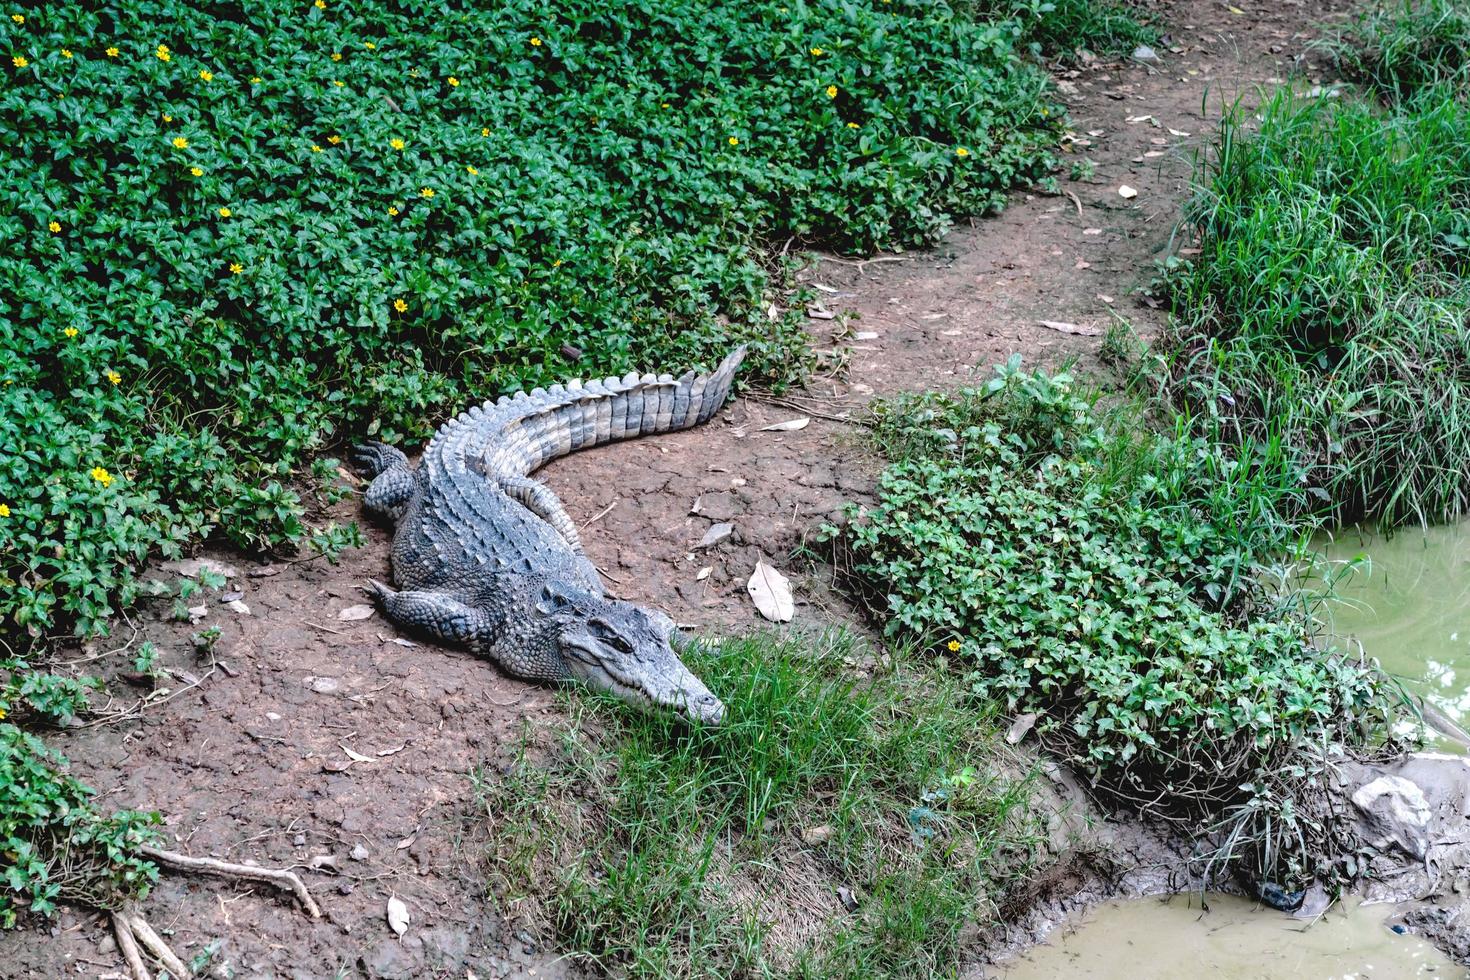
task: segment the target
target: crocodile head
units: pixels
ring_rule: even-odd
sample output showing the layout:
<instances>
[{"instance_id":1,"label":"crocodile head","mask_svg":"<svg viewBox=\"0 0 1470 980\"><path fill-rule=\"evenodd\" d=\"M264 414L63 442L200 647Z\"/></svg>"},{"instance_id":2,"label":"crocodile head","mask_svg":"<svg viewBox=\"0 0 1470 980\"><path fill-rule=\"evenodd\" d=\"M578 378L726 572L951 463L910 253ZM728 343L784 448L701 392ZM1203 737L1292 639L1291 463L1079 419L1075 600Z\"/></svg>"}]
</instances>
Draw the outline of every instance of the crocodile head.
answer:
<instances>
[{"instance_id":1,"label":"crocodile head","mask_svg":"<svg viewBox=\"0 0 1470 980\"><path fill-rule=\"evenodd\" d=\"M572 677L597 690L608 692L631 704L650 709L667 708L701 724L716 725L722 721L726 708L684 664L670 642L677 628L667 615L626 602L595 597L582 597L561 615L557 641L562 658Z\"/></svg>"}]
</instances>

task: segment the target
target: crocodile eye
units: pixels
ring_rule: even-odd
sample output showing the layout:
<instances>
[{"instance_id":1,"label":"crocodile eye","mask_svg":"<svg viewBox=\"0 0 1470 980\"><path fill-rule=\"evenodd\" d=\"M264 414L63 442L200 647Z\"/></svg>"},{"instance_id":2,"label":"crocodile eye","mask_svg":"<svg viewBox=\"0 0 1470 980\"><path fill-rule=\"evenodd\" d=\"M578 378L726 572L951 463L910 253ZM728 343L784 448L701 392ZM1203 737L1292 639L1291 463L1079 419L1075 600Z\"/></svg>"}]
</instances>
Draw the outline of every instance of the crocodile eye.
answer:
<instances>
[{"instance_id":1,"label":"crocodile eye","mask_svg":"<svg viewBox=\"0 0 1470 980\"><path fill-rule=\"evenodd\" d=\"M624 654L629 654L633 652L633 646L617 632L611 624L601 619L590 619L589 625L594 631L599 641Z\"/></svg>"}]
</instances>

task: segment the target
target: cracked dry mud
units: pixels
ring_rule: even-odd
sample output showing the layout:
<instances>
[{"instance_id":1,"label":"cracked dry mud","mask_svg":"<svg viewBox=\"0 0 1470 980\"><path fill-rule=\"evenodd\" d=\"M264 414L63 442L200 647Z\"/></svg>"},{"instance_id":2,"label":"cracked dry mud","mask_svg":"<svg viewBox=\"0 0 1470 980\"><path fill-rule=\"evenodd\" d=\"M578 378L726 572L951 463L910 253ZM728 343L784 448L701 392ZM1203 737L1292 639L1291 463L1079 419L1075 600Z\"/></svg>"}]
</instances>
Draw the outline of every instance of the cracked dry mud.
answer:
<instances>
[{"instance_id":1,"label":"cracked dry mud","mask_svg":"<svg viewBox=\"0 0 1470 980\"><path fill-rule=\"evenodd\" d=\"M1118 315L1148 337L1162 319L1133 295L1168 249L1196 147L1209 135L1222 104L1286 79L1318 24L1347 8L1346 2L1155 2L1150 5L1170 35L1159 65L1103 61L1059 73L1076 140L1070 148L1098 165L1089 182L1064 182L1065 196L1018 193L1000 216L961 222L938 248L866 263L824 258L805 273L840 319L810 322L818 349L846 348L846 370L791 396L808 411L741 396L704 428L575 454L540 471L580 525L587 549L617 595L659 606L681 623L712 633L757 625L743 585L758 558L788 571L799 591L795 628L860 622L823 574L789 558L813 527L839 514L843 501L867 499L881 466L854 427L818 417L799 431L760 431L766 425L802 415L855 413L875 394L960 385L1016 351L1032 364L1096 366L1100 337L1065 334L1039 325L1043 319L1104 328ZM485 893L478 862L483 839L470 772L504 763L522 725L553 731L564 719L554 691L507 678L461 651L393 642L399 634L380 617L343 622L339 610L365 601L358 584L388 573L388 533L369 526L366 545L333 567L319 561L279 566L278 575L252 578L253 561L211 548L205 554L236 567L248 617L211 599L206 625L220 626L219 667L200 684L131 721L61 733L53 739L80 777L99 788L103 808L160 809L175 850L301 870L326 913L314 923L272 889L166 872L145 908L186 960L217 939L236 976L466 977L574 975L569 966L505 924ZM1114 859L1146 866L1121 886L1107 859L1061 857L1013 912L1020 925L990 938L999 947L1034 934L1067 910L1118 889L1156 889L1165 883L1157 844L1130 830L1111 841ZM71 909L0 938L0 975L8 977L106 976L124 966L98 915ZM160 666L198 675L202 667L187 638L198 628L166 621L167 607L144 604L112 640L66 658L150 639L161 648ZM94 661L120 704L140 694L121 677L132 657L123 653ZM405 903L412 921L401 941L384 918L390 895ZM712 522L732 522L733 535L705 552L693 550ZM320 855L335 855L338 874L308 870ZM350 500L335 509L341 519L359 516ZM1117 194L1122 183L1139 190L1131 200Z\"/></svg>"}]
</instances>

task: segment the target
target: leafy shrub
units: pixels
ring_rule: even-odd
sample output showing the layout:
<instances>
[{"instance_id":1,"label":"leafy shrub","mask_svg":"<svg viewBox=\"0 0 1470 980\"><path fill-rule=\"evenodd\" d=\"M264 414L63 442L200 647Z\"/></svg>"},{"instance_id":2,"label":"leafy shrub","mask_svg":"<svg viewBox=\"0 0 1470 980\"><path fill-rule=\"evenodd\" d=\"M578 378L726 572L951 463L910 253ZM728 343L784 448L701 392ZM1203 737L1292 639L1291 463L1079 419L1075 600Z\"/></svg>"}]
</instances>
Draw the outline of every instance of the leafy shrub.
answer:
<instances>
[{"instance_id":1,"label":"leafy shrub","mask_svg":"<svg viewBox=\"0 0 1470 980\"><path fill-rule=\"evenodd\" d=\"M985 24L914 0L873 0L839 7L763 2L631 6L595 0L457 6L266 3L211 5L124 0L117 3L36 4L0 21L6 81L0 102L0 436L0 552L0 620L32 631L100 631L114 603L132 596L131 567L216 530L241 547L269 548L313 534L330 549L343 539L307 525L292 479L301 460L353 432L417 439L463 401L573 375L708 362L738 341L752 342L754 371L775 384L801 377L808 356L796 313L769 320L771 280L760 246L790 236L847 250L932 243L956 213L999 209L1006 189L1046 174L1061 109L1047 101L1045 75L1020 61L1010 25Z\"/></svg>"},{"instance_id":2,"label":"leafy shrub","mask_svg":"<svg viewBox=\"0 0 1470 980\"><path fill-rule=\"evenodd\" d=\"M1085 49L1098 54L1128 54L1139 45L1157 43L1158 33L1137 10L1125 4L1094 0L958 0L956 6L970 16L988 20L1003 20L1014 23L1021 43L1040 53L1070 57Z\"/></svg>"},{"instance_id":3,"label":"leafy shrub","mask_svg":"<svg viewBox=\"0 0 1470 980\"><path fill-rule=\"evenodd\" d=\"M1463 276L1470 264L1470 186L1470 109L1451 88L1428 89L1386 111L1359 99L1302 100L1283 90L1265 104L1256 127L1250 110L1238 109L1225 118L1203 182L1184 219L1201 253L1191 262L1176 264L1168 279L1176 316L1173 336L1166 340L1176 404L1193 414L1211 438L1278 443L1310 496L1305 505L1346 521L1370 515L1391 523L1447 520L1465 512L1470 500L1470 388L1470 290Z\"/></svg>"},{"instance_id":4,"label":"leafy shrub","mask_svg":"<svg viewBox=\"0 0 1470 980\"><path fill-rule=\"evenodd\" d=\"M96 908L117 909L125 899L144 896L157 877L157 867L137 856L137 844L152 842L159 815L125 812L103 817L89 801L93 792L64 771L65 761L33 735L19 728L9 716L28 714L55 721L71 717L84 706L89 685L30 670L28 664L12 659L0 659L0 929L13 926L21 909L48 916L61 901L81 902Z\"/></svg>"},{"instance_id":5,"label":"leafy shrub","mask_svg":"<svg viewBox=\"0 0 1470 980\"><path fill-rule=\"evenodd\" d=\"M1069 376L1022 373L1015 357L985 387L891 403L879 417L878 432L895 461L880 479L878 504L845 529L855 572L873 595L890 635L949 652L971 670L976 695L999 699L1013 712L1037 712L1040 736L1102 788L1159 815L1206 823L1268 795L1276 801L1274 839L1253 856L1281 854L1295 873L1318 854L1302 842L1317 832L1294 821L1292 797L1312 772L1311 759L1332 741L1360 739L1360 726L1382 730L1375 674L1316 647L1312 622L1271 588L1264 573L1296 533L1280 503L1290 489L1268 467L1225 461L1207 441L1185 435L1151 435L1133 412L1112 417L1075 392Z\"/></svg>"},{"instance_id":6,"label":"leafy shrub","mask_svg":"<svg viewBox=\"0 0 1470 980\"><path fill-rule=\"evenodd\" d=\"M1462 0L1399 0L1389 3L1375 3L1356 14L1349 25L1321 43L1334 57L1342 71L1388 99L1409 98L1429 87L1447 83L1459 86L1463 93L1470 74L1470 6Z\"/></svg>"},{"instance_id":7,"label":"leafy shrub","mask_svg":"<svg viewBox=\"0 0 1470 980\"><path fill-rule=\"evenodd\" d=\"M995 896L1026 868L1036 828L1026 812L1027 784L996 765L994 719L967 701L959 684L931 671L894 670L875 682L855 683L847 664L857 651L848 637L834 633L809 642L759 634L686 651L691 665L724 699L730 714L719 728L691 728L669 715L637 715L615 699L576 692L577 724L547 752L528 743L504 773L481 776L480 788L491 823L489 855L497 896L549 931L555 948L618 976L714 976L909 977L946 975L967 923L988 920ZM773 936L774 921L797 918L784 903L800 895L813 866L821 875L807 886L845 885L861 900L854 914L841 913L794 938ZM804 833L809 861L789 850Z\"/></svg>"}]
</instances>

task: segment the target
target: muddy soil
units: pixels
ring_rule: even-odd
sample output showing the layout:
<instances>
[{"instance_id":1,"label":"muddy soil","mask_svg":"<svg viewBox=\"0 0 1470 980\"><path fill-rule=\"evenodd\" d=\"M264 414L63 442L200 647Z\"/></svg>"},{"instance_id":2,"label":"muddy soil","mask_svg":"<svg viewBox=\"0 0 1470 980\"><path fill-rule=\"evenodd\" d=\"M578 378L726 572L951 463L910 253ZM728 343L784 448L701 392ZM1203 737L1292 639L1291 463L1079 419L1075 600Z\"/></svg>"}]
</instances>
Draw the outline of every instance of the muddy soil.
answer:
<instances>
[{"instance_id":1,"label":"muddy soil","mask_svg":"<svg viewBox=\"0 0 1470 980\"><path fill-rule=\"evenodd\" d=\"M508 679L460 651L399 643L397 630L379 618L343 622L340 610L365 601L358 585L388 575L388 534L369 527L366 546L334 566L318 561L263 567L239 555L210 550L208 556L235 567L228 590L241 592L248 615L209 597L207 619L195 626L170 622L168 604L141 607L113 641L67 654L108 679L114 710L127 710L149 691L126 678L139 642L154 641L169 692L120 721L62 732L54 740L108 808L158 809L175 849L301 870L326 912L315 922L267 887L166 873L145 908L186 959L213 948L214 969L241 977L552 977L572 974L530 936L507 927L483 887L473 773L503 765L522 726L555 730L565 718L553 691ZM1169 35L1156 63L1095 62L1057 73L1071 116L1070 155L1097 164L1092 180L1063 183L1066 195L1018 194L1000 216L963 222L934 250L857 262L823 257L803 275L839 318L811 321L814 344L844 366L781 403L742 396L701 430L607 447L560 461L541 473L583 528L582 538L615 594L663 607L679 622L711 633L757 625L743 585L758 558L788 570L799 588L797 627L862 620L828 585L829 572L791 556L813 528L869 494L881 463L863 448L859 430L839 421L876 394L960 385L1018 351L1032 364L1098 366L1103 329L1124 319L1146 338L1163 320L1135 294L1167 252L1196 149L1208 136L1221 105L1287 78L1320 22L1346 9L1344 1L1152 2ZM1167 849L1130 831L1061 857L992 942L1001 948L1042 932L1068 909L1119 891L1158 891L1168 885ZM0 975L7 977L118 976L124 967L102 918L81 909L0 938ZM390 895L406 903L412 922L400 941L384 919ZM734 535L708 552L693 549L712 522L733 522ZM222 631L211 657L195 650L190 635L211 624ZM814 421L800 431L763 431L762 426L806 414ZM1080 335L1042 326L1042 320L1081 325ZM307 869L324 854L335 858L337 871ZM341 518L358 516L350 500L335 508ZM1119 867L1147 867L1120 879Z\"/></svg>"}]
</instances>

